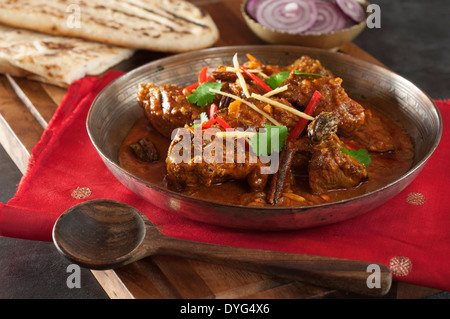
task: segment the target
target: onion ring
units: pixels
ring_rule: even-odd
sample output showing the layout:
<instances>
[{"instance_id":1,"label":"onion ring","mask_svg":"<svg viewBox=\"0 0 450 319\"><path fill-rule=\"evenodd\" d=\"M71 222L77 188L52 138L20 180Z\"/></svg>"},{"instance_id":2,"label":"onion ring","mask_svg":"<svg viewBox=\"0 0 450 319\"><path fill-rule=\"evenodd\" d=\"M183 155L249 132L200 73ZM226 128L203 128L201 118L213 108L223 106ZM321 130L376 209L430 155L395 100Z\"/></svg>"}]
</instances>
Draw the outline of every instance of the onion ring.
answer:
<instances>
[{"instance_id":1,"label":"onion ring","mask_svg":"<svg viewBox=\"0 0 450 319\"><path fill-rule=\"evenodd\" d=\"M247 13L251 18L256 19L256 14L257 8L263 0L249 0L246 4L246 5L245 9Z\"/></svg>"},{"instance_id":2,"label":"onion ring","mask_svg":"<svg viewBox=\"0 0 450 319\"><path fill-rule=\"evenodd\" d=\"M364 19L366 15L361 5L355 0L336 0L336 2L337 6L341 9L343 13L354 21L358 23L364 20Z\"/></svg>"},{"instance_id":3,"label":"onion ring","mask_svg":"<svg viewBox=\"0 0 450 319\"><path fill-rule=\"evenodd\" d=\"M308 30L315 22L317 18L317 8L315 2L308 0L282 0L278 1L264 1L259 4L256 13L256 20L261 24L272 29L296 34Z\"/></svg>"},{"instance_id":4,"label":"onion ring","mask_svg":"<svg viewBox=\"0 0 450 319\"><path fill-rule=\"evenodd\" d=\"M341 30L346 27L347 19L343 14L336 4L330 2L322 1L316 1L316 3L318 14L316 21L311 28L307 30L307 33L327 33Z\"/></svg>"}]
</instances>

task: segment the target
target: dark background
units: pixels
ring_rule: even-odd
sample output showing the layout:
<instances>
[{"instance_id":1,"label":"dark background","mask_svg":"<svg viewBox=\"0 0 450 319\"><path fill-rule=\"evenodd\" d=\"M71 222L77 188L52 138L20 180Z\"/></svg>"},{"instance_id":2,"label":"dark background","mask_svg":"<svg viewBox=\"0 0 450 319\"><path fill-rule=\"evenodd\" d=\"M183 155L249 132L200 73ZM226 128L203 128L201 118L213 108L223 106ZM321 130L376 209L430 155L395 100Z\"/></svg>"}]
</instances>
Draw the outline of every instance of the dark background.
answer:
<instances>
[{"instance_id":1,"label":"dark background","mask_svg":"<svg viewBox=\"0 0 450 319\"><path fill-rule=\"evenodd\" d=\"M381 29L366 29L354 42L389 68L412 82L434 99L449 99L450 95L448 91L450 80L450 0L372 0L371 3L380 5L381 11ZM65 270L69 264L56 250L52 243L31 241L2 237L0 241L0 299L52 299L109 298L88 270L82 270L81 279L81 288L68 289L66 282L69 273ZM5 203L14 196L21 174L0 145L0 202ZM450 299L450 293L443 292L430 297Z\"/></svg>"}]
</instances>

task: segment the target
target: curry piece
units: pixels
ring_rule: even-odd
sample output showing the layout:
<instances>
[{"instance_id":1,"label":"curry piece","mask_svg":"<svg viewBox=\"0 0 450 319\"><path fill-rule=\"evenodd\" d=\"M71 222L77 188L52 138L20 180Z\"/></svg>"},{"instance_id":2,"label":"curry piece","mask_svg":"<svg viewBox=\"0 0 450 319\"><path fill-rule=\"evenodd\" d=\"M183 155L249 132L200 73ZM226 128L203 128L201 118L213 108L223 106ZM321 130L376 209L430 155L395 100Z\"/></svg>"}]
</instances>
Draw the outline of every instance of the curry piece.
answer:
<instances>
[{"instance_id":1,"label":"curry piece","mask_svg":"<svg viewBox=\"0 0 450 319\"><path fill-rule=\"evenodd\" d=\"M160 132L163 136L170 138L174 130L187 124L192 124L193 120L198 118L202 110L201 108L191 104L183 93L180 92L181 90L177 85L163 85L159 87L151 83L140 84L137 94L137 101L143 109L145 115L155 129Z\"/></svg>"},{"instance_id":2,"label":"curry piece","mask_svg":"<svg viewBox=\"0 0 450 319\"><path fill-rule=\"evenodd\" d=\"M357 128L364 123L365 116L364 109L360 104L350 98L342 87L342 78L333 78L325 76L319 77L310 76L305 78L303 75L296 74L294 69L290 75L281 85L289 85L289 89L279 95L284 98L292 104L300 108L301 107L307 105L315 91L319 91L322 96L313 115L314 117L322 112L335 112L339 121L338 125L339 133L348 136L352 135Z\"/></svg>"},{"instance_id":3,"label":"curry piece","mask_svg":"<svg viewBox=\"0 0 450 319\"><path fill-rule=\"evenodd\" d=\"M130 147L137 158L142 161L150 163L158 161L159 157L158 152L155 146L150 139L145 137L138 140L137 142L130 144Z\"/></svg>"},{"instance_id":4,"label":"curry piece","mask_svg":"<svg viewBox=\"0 0 450 319\"><path fill-rule=\"evenodd\" d=\"M304 73L308 73L319 74L326 77L333 78L334 76L332 72L324 67L319 60L311 58L312 57L307 56L303 56L293 62L288 68L288 70L292 71L293 70L297 70L300 72Z\"/></svg>"},{"instance_id":5,"label":"curry piece","mask_svg":"<svg viewBox=\"0 0 450 319\"><path fill-rule=\"evenodd\" d=\"M365 110L365 122L356 130L354 136L354 140L359 143L363 147L374 152L383 152L394 151L396 147L395 142L389 128L383 120L379 115L375 114L370 110Z\"/></svg>"},{"instance_id":6,"label":"curry piece","mask_svg":"<svg viewBox=\"0 0 450 319\"><path fill-rule=\"evenodd\" d=\"M336 133L337 132L338 120L333 113L320 113L308 126L308 134L313 144L312 155L309 161L309 184L314 194L322 194L329 190L355 187L368 178L368 174L364 164L360 163L357 159L342 152L343 145Z\"/></svg>"},{"instance_id":7,"label":"curry piece","mask_svg":"<svg viewBox=\"0 0 450 319\"><path fill-rule=\"evenodd\" d=\"M182 190L187 187L208 186L232 180L246 179L249 185L252 190L260 190L264 189L269 175L260 173L263 165L257 157L255 162L250 159L250 152L244 151L245 145L243 140L233 139L233 143L229 143L224 139L220 141L211 136L211 139L200 138L200 142L195 140L195 134L201 135L201 131L194 134L189 128L183 128L178 131L170 146L166 160L167 178L170 187L175 189ZM186 144L185 138L190 139ZM196 148L201 151L196 153ZM232 145L229 149L226 147ZM232 157L232 160L226 157Z\"/></svg>"}]
</instances>

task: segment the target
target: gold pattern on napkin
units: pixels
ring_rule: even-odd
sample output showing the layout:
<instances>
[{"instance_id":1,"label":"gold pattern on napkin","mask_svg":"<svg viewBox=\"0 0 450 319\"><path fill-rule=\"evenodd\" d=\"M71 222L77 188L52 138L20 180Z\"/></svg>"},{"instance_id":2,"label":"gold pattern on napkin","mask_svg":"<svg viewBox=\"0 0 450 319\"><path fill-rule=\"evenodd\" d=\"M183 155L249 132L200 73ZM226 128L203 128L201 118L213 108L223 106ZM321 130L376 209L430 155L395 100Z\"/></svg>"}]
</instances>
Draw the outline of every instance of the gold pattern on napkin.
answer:
<instances>
[{"instance_id":1,"label":"gold pattern on napkin","mask_svg":"<svg viewBox=\"0 0 450 319\"><path fill-rule=\"evenodd\" d=\"M403 277L407 276L410 272L412 268L412 264L411 260L407 257L401 256L397 256L390 259L389 267L391 270L393 274L398 276Z\"/></svg>"},{"instance_id":2,"label":"gold pattern on napkin","mask_svg":"<svg viewBox=\"0 0 450 319\"><path fill-rule=\"evenodd\" d=\"M416 192L412 192L408 194L406 198L406 202L409 204L420 206L424 204L425 204L426 199L424 195L421 193Z\"/></svg>"},{"instance_id":3,"label":"gold pattern on napkin","mask_svg":"<svg viewBox=\"0 0 450 319\"><path fill-rule=\"evenodd\" d=\"M72 192L71 196L76 199L84 199L90 196L92 192L91 191L89 188L85 187L78 187Z\"/></svg>"}]
</instances>

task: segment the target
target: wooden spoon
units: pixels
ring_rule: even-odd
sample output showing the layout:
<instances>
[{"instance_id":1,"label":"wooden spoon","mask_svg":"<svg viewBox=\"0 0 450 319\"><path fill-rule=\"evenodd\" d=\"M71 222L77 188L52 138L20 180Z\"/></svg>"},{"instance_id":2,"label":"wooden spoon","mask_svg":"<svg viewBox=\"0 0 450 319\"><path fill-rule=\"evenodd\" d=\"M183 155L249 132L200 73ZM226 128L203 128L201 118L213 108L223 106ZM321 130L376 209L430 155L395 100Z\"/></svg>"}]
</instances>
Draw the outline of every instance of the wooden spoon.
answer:
<instances>
[{"instance_id":1,"label":"wooden spoon","mask_svg":"<svg viewBox=\"0 0 450 319\"><path fill-rule=\"evenodd\" d=\"M59 251L70 260L84 267L99 270L116 268L155 254L176 256L225 265L324 287L366 295L379 296L386 294L391 287L392 277L390 269L384 265L362 261L261 250L222 246L176 239L163 234L152 224L146 216L131 206L113 200L90 200L77 205L69 209L58 218L53 229L53 241ZM380 287L369 288L367 282L372 280L368 278L374 274L368 265L374 265L380 269L379 278Z\"/></svg>"}]
</instances>

